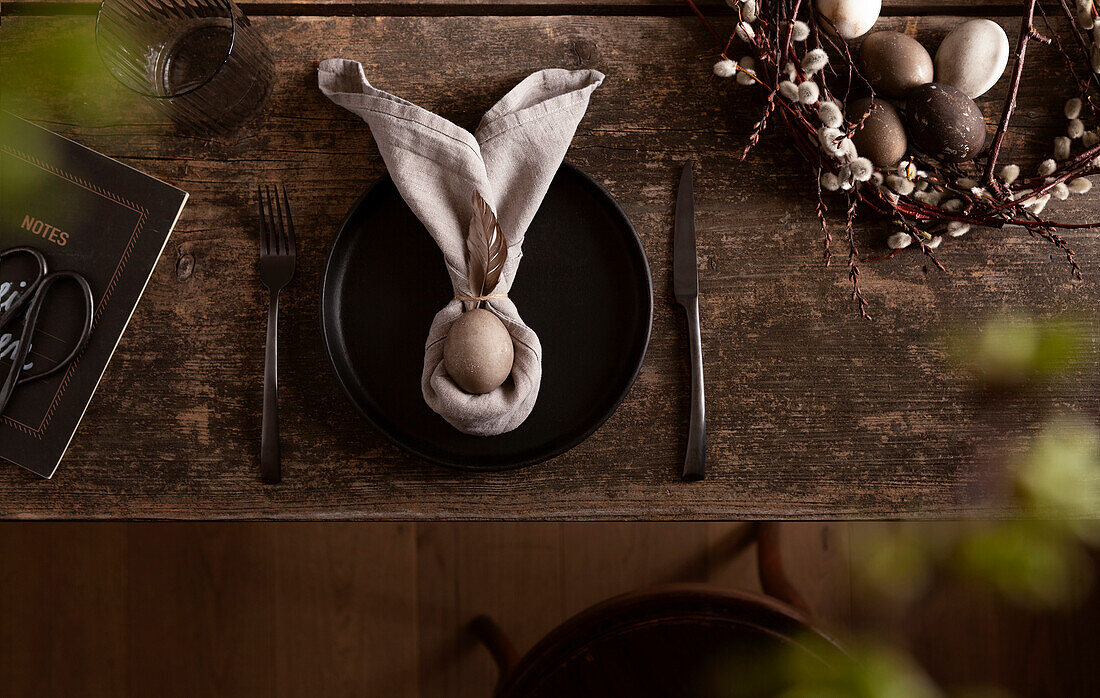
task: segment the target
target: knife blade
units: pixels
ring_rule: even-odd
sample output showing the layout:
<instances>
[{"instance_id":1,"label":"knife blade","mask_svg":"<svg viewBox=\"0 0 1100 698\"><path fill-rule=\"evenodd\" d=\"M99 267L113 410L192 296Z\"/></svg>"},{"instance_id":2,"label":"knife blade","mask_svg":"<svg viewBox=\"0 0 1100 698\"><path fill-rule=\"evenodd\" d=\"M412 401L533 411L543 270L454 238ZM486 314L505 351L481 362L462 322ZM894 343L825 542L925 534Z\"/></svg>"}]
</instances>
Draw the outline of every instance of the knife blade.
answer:
<instances>
[{"instance_id":1,"label":"knife blade","mask_svg":"<svg viewBox=\"0 0 1100 698\"><path fill-rule=\"evenodd\" d=\"M673 283L674 293L677 303L683 307L687 318L692 385L689 431L682 478L686 481L702 480L705 474L705 405L701 337L698 302L699 293L693 187L693 161L688 161L683 168L678 191L674 222Z\"/></svg>"}]
</instances>

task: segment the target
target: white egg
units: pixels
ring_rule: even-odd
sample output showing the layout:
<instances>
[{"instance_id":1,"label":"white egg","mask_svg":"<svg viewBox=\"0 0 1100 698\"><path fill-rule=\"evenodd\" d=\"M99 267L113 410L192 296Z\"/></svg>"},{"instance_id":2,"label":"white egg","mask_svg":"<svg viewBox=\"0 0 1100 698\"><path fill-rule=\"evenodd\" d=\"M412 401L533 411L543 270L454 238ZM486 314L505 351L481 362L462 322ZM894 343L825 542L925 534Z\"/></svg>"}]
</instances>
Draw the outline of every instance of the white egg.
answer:
<instances>
[{"instance_id":1,"label":"white egg","mask_svg":"<svg viewBox=\"0 0 1100 698\"><path fill-rule=\"evenodd\" d=\"M816 0L816 7L818 12L832 23L842 38L850 40L865 34L875 25L881 10L881 0Z\"/></svg>"},{"instance_id":2,"label":"white egg","mask_svg":"<svg viewBox=\"0 0 1100 698\"><path fill-rule=\"evenodd\" d=\"M974 19L960 24L945 37L937 51L935 59L935 80L957 87L972 99L976 99L994 86L1005 72L1010 54L1009 40L1005 31L999 24L987 19Z\"/></svg>"}]
</instances>

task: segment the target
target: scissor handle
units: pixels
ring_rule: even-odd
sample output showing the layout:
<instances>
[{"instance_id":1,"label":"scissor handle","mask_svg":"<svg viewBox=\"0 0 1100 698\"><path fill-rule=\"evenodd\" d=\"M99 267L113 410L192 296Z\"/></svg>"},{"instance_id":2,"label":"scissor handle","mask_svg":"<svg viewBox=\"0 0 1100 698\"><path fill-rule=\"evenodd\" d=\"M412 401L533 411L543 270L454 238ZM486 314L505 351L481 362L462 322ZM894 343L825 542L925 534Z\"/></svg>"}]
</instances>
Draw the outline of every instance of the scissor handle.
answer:
<instances>
[{"instance_id":1,"label":"scissor handle","mask_svg":"<svg viewBox=\"0 0 1100 698\"><path fill-rule=\"evenodd\" d=\"M16 381L15 386L46 378L57 373L67 367L85 347L90 337L94 316L94 298L89 282L80 274L70 271L52 272L43 277L28 309L18 352L23 354L20 366L30 348L30 342L43 304L49 290L58 280L69 279L77 283L81 290L83 303L84 321L80 337L67 356L48 369L34 374L24 374Z\"/></svg>"},{"instance_id":2,"label":"scissor handle","mask_svg":"<svg viewBox=\"0 0 1100 698\"><path fill-rule=\"evenodd\" d=\"M29 247L15 247L0 251L0 262L9 257L19 254L25 254L30 256L36 261L38 269L33 279L27 283L25 287L18 290L19 295L8 309L0 317L0 331L11 323L21 308L33 297L38 286L47 275L47 262L45 256L36 249Z\"/></svg>"}]
</instances>

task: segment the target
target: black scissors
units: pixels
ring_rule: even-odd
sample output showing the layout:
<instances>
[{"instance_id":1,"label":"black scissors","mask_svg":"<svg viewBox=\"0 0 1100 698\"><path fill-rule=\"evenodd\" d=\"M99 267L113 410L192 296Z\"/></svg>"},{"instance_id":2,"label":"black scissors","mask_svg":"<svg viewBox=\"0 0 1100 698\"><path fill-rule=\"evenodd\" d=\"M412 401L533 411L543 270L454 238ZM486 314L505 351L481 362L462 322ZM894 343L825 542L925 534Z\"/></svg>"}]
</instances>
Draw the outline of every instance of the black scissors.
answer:
<instances>
[{"instance_id":1,"label":"black scissors","mask_svg":"<svg viewBox=\"0 0 1100 698\"><path fill-rule=\"evenodd\" d=\"M22 327L17 346L10 357L12 364L0 388L0 415L4 412L16 387L34 381L44 379L61 371L73 362L86 345L92 331L94 298L88 281L81 275L72 271L49 272L45 256L36 249L29 247L15 247L0 252L0 262L16 255L26 255L32 258L38 267L33 279L9 291L19 294L6 310L0 313L0 334L13 323L18 314L24 310ZM84 319L81 335L69 354L50 368L34 373L24 374L24 368L45 299L53 285L64 280L75 282L82 292Z\"/></svg>"}]
</instances>

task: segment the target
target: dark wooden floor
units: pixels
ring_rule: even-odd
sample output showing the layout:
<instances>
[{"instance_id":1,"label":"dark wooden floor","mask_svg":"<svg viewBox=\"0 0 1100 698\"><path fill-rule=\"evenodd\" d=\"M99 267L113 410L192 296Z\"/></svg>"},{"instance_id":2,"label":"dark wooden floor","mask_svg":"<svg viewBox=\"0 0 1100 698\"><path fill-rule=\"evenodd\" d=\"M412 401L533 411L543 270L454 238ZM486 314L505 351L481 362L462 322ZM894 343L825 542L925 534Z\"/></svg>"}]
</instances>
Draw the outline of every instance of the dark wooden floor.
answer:
<instances>
[{"instance_id":1,"label":"dark wooden floor","mask_svg":"<svg viewBox=\"0 0 1100 698\"><path fill-rule=\"evenodd\" d=\"M485 697L496 675L488 656L461 631L464 624L481 611L494 615L523 650L567 616L616 593L667 581L708 581L757 590L752 555L731 559L723 548L741 524L696 523L626 524L44 524L0 523L0 696L101 696L294 696ZM844 636L853 628L870 629L911 647L937 678L955 686L1001 680L1024 696L1082 697L1100 695L1100 678L1094 665L1100 638L1100 597L1071 612L1042 616L1009 612L987 598L949 587L936 592L928 603L903 612L865 599L851 588L851 557L860 555L869 527L892 524L806 524L785 528L784 554L792 577L826 627Z\"/></svg>"}]
</instances>

